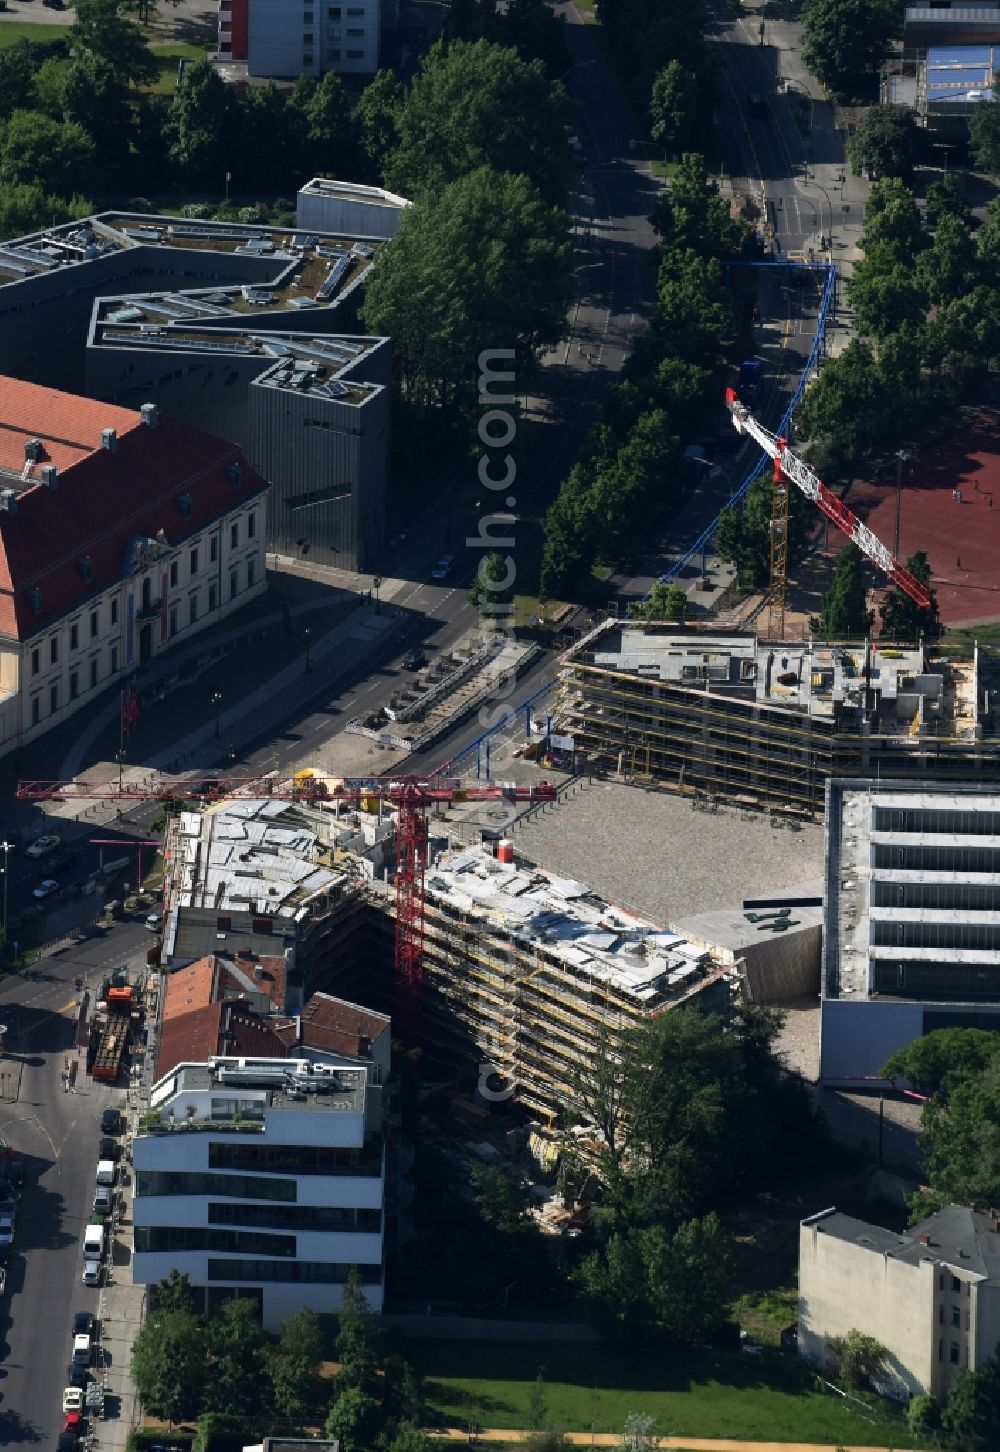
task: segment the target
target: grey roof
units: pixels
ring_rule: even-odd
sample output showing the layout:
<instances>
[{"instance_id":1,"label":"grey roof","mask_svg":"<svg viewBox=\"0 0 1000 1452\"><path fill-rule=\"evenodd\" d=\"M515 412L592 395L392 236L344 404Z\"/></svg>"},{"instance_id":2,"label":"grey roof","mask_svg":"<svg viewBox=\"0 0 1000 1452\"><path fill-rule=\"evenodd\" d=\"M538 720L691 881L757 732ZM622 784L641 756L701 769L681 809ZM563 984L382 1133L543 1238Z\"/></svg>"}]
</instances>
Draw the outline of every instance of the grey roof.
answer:
<instances>
[{"instance_id":1,"label":"grey roof","mask_svg":"<svg viewBox=\"0 0 1000 1452\"><path fill-rule=\"evenodd\" d=\"M899 1234L833 1210L809 1218L803 1224L816 1226L824 1233L883 1255L914 1265L929 1259L971 1277L1000 1285L1000 1231L994 1229L994 1218L965 1206L949 1205ZM927 1243L922 1243L921 1237L928 1237Z\"/></svg>"}]
</instances>

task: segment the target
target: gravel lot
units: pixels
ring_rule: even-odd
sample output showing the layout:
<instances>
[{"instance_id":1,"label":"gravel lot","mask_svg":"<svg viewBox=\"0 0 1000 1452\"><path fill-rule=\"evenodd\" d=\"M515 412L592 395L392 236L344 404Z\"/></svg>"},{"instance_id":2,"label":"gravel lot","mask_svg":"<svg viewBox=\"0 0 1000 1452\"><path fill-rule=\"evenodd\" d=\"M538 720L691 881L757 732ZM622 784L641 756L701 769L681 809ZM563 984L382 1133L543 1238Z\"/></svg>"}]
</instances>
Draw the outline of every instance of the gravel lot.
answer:
<instances>
[{"instance_id":1,"label":"gravel lot","mask_svg":"<svg viewBox=\"0 0 1000 1452\"><path fill-rule=\"evenodd\" d=\"M797 831L773 828L766 817L745 818L736 810L721 810L715 815L696 810L683 798L612 782L596 781L581 787L518 826L514 837L518 851L556 872L584 881L607 899L639 911L661 925L709 909L740 904L744 897L781 890L822 876L823 830L812 823Z\"/></svg>"}]
</instances>

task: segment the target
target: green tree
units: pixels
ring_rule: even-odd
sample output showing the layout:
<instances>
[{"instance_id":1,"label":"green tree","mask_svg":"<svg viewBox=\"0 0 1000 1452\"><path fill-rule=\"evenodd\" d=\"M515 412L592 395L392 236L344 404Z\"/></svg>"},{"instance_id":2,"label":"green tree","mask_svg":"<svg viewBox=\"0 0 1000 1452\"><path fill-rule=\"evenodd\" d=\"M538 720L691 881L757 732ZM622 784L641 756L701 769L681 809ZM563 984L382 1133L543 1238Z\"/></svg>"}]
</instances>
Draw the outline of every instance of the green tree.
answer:
<instances>
[{"instance_id":1,"label":"green tree","mask_svg":"<svg viewBox=\"0 0 1000 1452\"><path fill-rule=\"evenodd\" d=\"M631 603L628 608L630 617L643 619L675 621L683 622L688 608L688 598L684 588L675 582L666 584L656 581L651 587L648 597L644 600Z\"/></svg>"},{"instance_id":2,"label":"green tree","mask_svg":"<svg viewBox=\"0 0 1000 1452\"><path fill-rule=\"evenodd\" d=\"M191 179L208 180L221 189L232 151L231 142L234 131L234 103L231 90L207 59L186 68L178 83L170 109L167 127L170 140L170 159L181 173Z\"/></svg>"},{"instance_id":3,"label":"green tree","mask_svg":"<svg viewBox=\"0 0 1000 1452\"><path fill-rule=\"evenodd\" d=\"M927 308L927 276L919 269L927 253L919 259L917 276L902 264L890 271L876 269L861 262L848 282L848 296L855 313L855 326L858 332L881 339L907 325L915 326L923 321Z\"/></svg>"},{"instance_id":4,"label":"green tree","mask_svg":"<svg viewBox=\"0 0 1000 1452\"><path fill-rule=\"evenodd\" d=\"M539 350L562 336L570 293L568 219L563 211L546 205L526 177L493 173L484 168L446 187L441 194L423 197L405 212L397 234L382 252L367 289L361 312L367 329L390 336L404 397L418 406L470 407L477 396L476 359L491 349L513 348L515 356L511 363L520 389L536 368Z\"/></svg>"},{"instance_id":5,"label":"green tree","mask_svg":"<svg viewBox=\"0 0 1000 1452\"><path fill-rule=\"evenodd\" d=\"M919 582L929 589L931 603L928 609L919 605L896 586L884 598L881 608L882 633L903 640L915 640L922 636L927 639L934 639L940 634L941 626L938 603L935 592L930 587L931 572L926 552L920 550L906 559L906 568Z\"/></svg>"},{"instance_id":6,"label":"green tree","mask_svg":"<svg viewBox=\"0 0 1000 1452\"><path fill-rule=\"evenodd\" d=\"M104 63L125 84L141 84L153 82L157 75L156 61L141 31L126 18L127 5L124 0L75 0L76 22L71 33L76 56L89 55Z\"/></svg>"},{"instance_id":7,"label":"green tree","mask_svg":"<svg viewBox=\"0 0 1000 1452\"><path fill-rule=\"evenodd\" d=\"M474 1167L472 1178L476 1206L484 1222L502 1235L514 1235L528 1223L524 1191L520 1185L503 1169L491 1166Z\"/></svg>"},{"instance_id":8,"label":"green tree","mask_svg":"<svg viewBox=\"0 0 1000 1452\"><path fill-rule=\"evenodd\" d=\"M13 238L46 226L89 215L94 211L93 201L76 195L69 203L45 192L42 186L37 184L0 186L0 239Z\"/></svg>"},{"instance_id":9,"label":"green tree","mask_svg":"<svg viewBox=\"0 0 1000 1452\"><path fill-rule=\"evenodd\" d=\"M534 1433L542 1430L545 1424L548 1413L548 1400L546 1395L544 1377L544 1368L539 1367L534 1382L529 1389L527 1405L528 1426Z\"/></svg>"},{"instance_id":10,"label":"green tree","mask_svg":"<svg viewBox=\"0 0 1000 1452\"><path fill-rule=\"evenodd\" d=\"M805 0L801 13L803 25L803 61L828 89L844 100L863 100L871 95L889 44L901 31L901 6L894 0Z\"/></svg>"},{"instance_id":11,"label":"green tree","mask_svg":"<svg viewBox=\"0 0 1000 1452\"><path fill-rule=\"evenodd\" d=\"M279 1330L278 1348L267 1358L276 1409L291 1424L300 1425L312 1411L316 1401L318 1369L323 1356L323 1338L318 1315L311 1308L301 1307L282 1321Z\"/></svg>"},{"instance_id":12,"label":"green tree","mask_svg":"<svg viewBox=\"0 0 1000 1452\"><path fill-rule=\"evenodd\" d=\"M971 148L977 167L993 175L1000 174L1000 101L994 100L981 101L974 106L968 122Z\"/></svg>"},{"instance_id":13,"label":"green tree","mask_svg":"<svg viewBox=\"0 0 1000 1452\"><path fill-rule=\"evenodd\" d=\"M832 468L870 456L873 451L885 445L887 416L891 417L892 399L881 376L873 349L867 341L855 337L838 356L828 360L820 376L808 390L796 415L796 430L800 440L822 445L827 467Z\"/></svg>"},{"instance_id":14,"label":"green tree","mask_svg":"<svg viewBox=\"0 0 1000 1452\"><path fill-rule=\"evenodd\" d=\"M356 1386L350 1386L341 1392L332 1403L325 1422L325 1434L328 1438L337 1439L343 1452L371 1452L385 1425L379 1402Z\"/></svg>"},{"instance_id":15,"label":"green tree","mask_svg":"<svg viewBox=\"0 0 1000 1452\"><path fill-rule=\"evenodd\" d=\"M57 195L68 196L78 188L90 171L94 155L94 143L81 126L71 122L57 122L37 112L15 111L11 116L3 133L0 149L0 176L5 185L34 184L50 187Z\"/></svg>"},{"instance_id":16,"label":"green tree","mask_svg":"<svg viewBox=\"0 0 1000 1452\"><path fill-rule=\"evenodd\" d=\"M928 224L933 228L944 216L953 216L969 226L971 219L971 207L964 194L962 173L946 172L941 178L928 186L926 193L926 210Z\"/></svg>"},{"instance_id":17,"label":"green tree","mask_svg":"<svg viewBox=\"0 0 1000 1452\"><path fill-rule=\"evenodd\" d=\"M939 221L931 246L918 257L916 265L917 276L932 304L938 305L970 293L979 282L981 270L975 242L967 225L956 216L945 216Z\"/></svg>"},{"instance_id":18,"label":"green tree","mask_svg":"<svg viewBox=\"0 0 1000 1452\"><path fill-rule=\"evenodd\" d=\"M106 164L119 165L128 157L131 114L127 88L106 60L94 54L84 52L67 67L62 63L61 107L65 119L78 123L93 139L98 157ZM37 78L42 84L44 65Z\"/></svg>"},{"instance_id":19,"label":"green tree","mask_svg":"<svg viewBox=\"0 0 1000 1452\"><path fill-rule=\"evenodd\" d=\"M433 1444L429 1436L414 1426L404 1426L388 1444L387 1452L432 1452Z\"/></svg>"},{"instance_id":20,"label":"green tree","mask_svg":"<svg viewBox=\"0 0 1000 1452\"><path fill-rule=\"evenodd\" d=\"M341 1306L337 1314L336 1356L340 1366L335 1382L337 1393L353 1390L367 1396L373 1395L378 1385L378 1375L382 1362L380 1330L377 1319L364 1293L357 1267L352 1267L343 1290Z\"/></svg>"},{"instance_id":21,"label":"green tree","mask_svg":"<svg viewBox=\"0 0 1000 1452\"><path fill-rule=\"evenodd\" d=\"M674 251L666 254L660 268L658 287L658 308L652 325L660 345L669 356L706 368L714 367L721 358L723 336L731 326L732 316L729 298L723 283L721 266L714 258L701 256L692 249L681 252Z\"/></svg>"},{"instance_id":22,"label":"green tree","mask_svg":"<svg viewBox=\"0 0 1000 1452\"><path fill-rule=\"evenodd\" d=\"M422 1379L410 1363L395 1355L387 1358L384 1369L382 1404L391 1422L399 1428L416 1429L424 1425L426 1414L426 1401Z\"/></svg>"},{"instance_id":23,"label":"green tree","mask_svg":"<svg viewBox=\"0 0 1000 1452\"><path fill-rule=\"evenodd\" d=\"M646 1297L651 1322L660 1336L675 1341L699 1341L709 1336L725 1322L731 1293L729 1239L714 1211L703 1218L684 1221L672 1235L661 1225L651 1226L639 1233L640 1251L646 1274Z\"/></svg>"},{"instance_id":24,"label":"green tree","mask_svg":"<svg viewBox=\"0 0 1000 1452\"><path fill-rule=\"evenodd\" d=\"M941 1408L936 1398L928 1393L913 1397L907 1406L906 1417L908 1430L914 1437L929 1442L933 1441L940 1426Z\"/></svg>"},{"instance_id":25,"label":"green tree","mask_svg":"<svg viewBox=\"0 0 1000 1452\"><path fill-rule=\"evenodd\" d=\"M697 126L701 89L698 77L677 60L671 60L658 74L654 80L650 100L650 129L653 140L670 154L675 156L689 149Z\"/></svg>"},{"instance_id":26,"label":"green tree","mask_svg":"<svg viewBox=\"0 0 1000 1452\"><path fill-rule=\"evenodd\" d=\"M367 162L368 174L373 178L382 179L387 160L399 143L398 117L406 95L405 89L390 69L380 69L363 91L354 113L361 149Z\"/></svg>"},{"instance_id":27,"label":"green tree","mask_svg":"<svg viewBox=\"0 0 1000 1452\"><path fill-rule=\"evenodd\" d=\"M868 636L874 615L867 609L867 594L864 576L864 558L859 548L849 541L839 553L832 582L824 598L820 629L823 639L830 641L859 639Z\"/></svg>"},{"instance_id":28,"label":"green tree","mask_svg":"<svg viewBox=\"0 0 1000 1452\"><path fill-rule=\"evenodd\" d=\"M246 1300L230 1299L225 1301L208 1325L208 1348L211 1360L206 1399L208 1409L220 1414L234 1416L241 1415L253 1416L260 1407L264 1355L267 1339L259 1320L259 1312L255 1303Z\"/></svg>"},{"instance_id":29,"label":"green tree","mask_svg":"<svg viewBox=\"0 0 1000 1452\"><path fill-rule=\"evenodd\" d=\"M655 1434L655 1419L646 1414L630 1412L627 1416L621 1440L622 1452L656 1452L660 1440Z\"/></svg>"},{"instance_id":30,"label":"green tree","mask_svg":"<svg viewBox=\"0 0 1000 1452\"><path fill-rule=\"evenodd\" d=\"M874 1390L879 1379L884 1373L887 1365L888 1353L885 1347L875 1338L853 1328L843 1337L833 1338L830 1345L839 1363L841 1376L851 1386L857 1389Z\"/></svg>"},{"instance_id":31,"label":"green tree","mask_svg":"<svg viewBox=\"0 0 1000 1452\"><path fill-rule=\"evenodd\" d=\"M722 509L715 538L715 544L721 558L735 566L740 584L760 588L768 585L770 574L770 547L773 495L771 475L766 472L753 481L741 503ZM794 488L789 494L788 556L790 560L796 559L802 551L807 525L811 520L804 506L803 498Z\"/></svg>"},{"instance_id":32,"label":"green tree","mask_svg":"<svg viewBox=\"0 0 1000 1452\"><path fill-rule=\"evenodd\" d=\"M155 1311L160 1314L176 1311L196 1314L198 1309L198 1298L187 1274L183 1274L174 1269L154 1286L151 1299Z\"/></svg>"},{"instance_id":33,"label":"green tree","mask_svg":"<svg viewBox=\"0 0 1000 1452\"><path fill-rule=\"evenodd\" d=\"M200 1321L188 1311L151 1312L137 1334L132 1347L131 1370L136 1389L147 1412L172 1424L195 1416L200 1409L206 1374L206 1334Z\"/></svg>"},{"instance_id":34,"label":"green tree","mask_svg":"<svg viewBox=\"0 0 1000 1452\"><path fill-rule=\"evenodd\" d=\"M848 140L848 156L855 176L865 172L873 178L896 177L909 183L912 179L916 158L916 138L915 113L910 107L898 105L880 105L866 109Z\"/></svg>"},{"instance_id":35,"label":"green tree","mask_svg":"<svg viewBox=\"0 0 1000 1452\"><path fill-rule=\"evenodd\" d=\"M551 84L540 61L525 63L514 50L484 42L446 44L439 40L426 54L397 115L399 142L386 167L387 185L413 199L429 192L439 193L450 184L485 166L498 173L523 173L551 203L563 196L568 163L563 127L568 115L566 94L561 85Z\"/></svg>"},{"instance_id":36,"label":"green tree","mask_svg":"<svg viewBox=\"0 0 1000 1452\"><path fill-rule=\"evenodd\" d=\"M16 109L33 110L36 97L35 83L39 65L36 53L27 40L19 39L13 45L0 49L0 120L7 119Z\"/></svg>"},{"instance_id":37,"label":"green tree","mask_svg":"<svg viewBox=\"0 0 1000 1452\"><path fill-rule=\"evenodd\" d=\"M491 551L480 559L476 574L467 594L468 602L484 611L483 628L490 629L494 628L496 621L490 610L495 608L498 614L502 613L502 607L509 603L512 597L513 581L513 572L504 555L497 551Z\"/></svg>"},{"instance_id":38,"label":"green tree","mask_svg":"<svg viewBox=\"0 0 1000 1452\"><path fill-rule=\"evenodd\" d=\"M717 184L709 175L704 157L699 153L686 152L681 157L671 181L670 191L661 198L653 215L653 222L663 241L661 260L661 277L674 269L674 253L695 252L704 260L723 260L740 255L749 234L747 224L731 217L728 202L721 195Z\"/></svg>"},{"instance_id":39,"label":"green tree","mask_svg":"<svg viewBox=\"0 0 1000 1452\"><path fill-rule=\"evenodd\" d=\"M304 109L305 133L309 170L320 173L330 173L342 179L360 179L363 170L357 123L341 79L334 71L327 71L314 86Z\"/></svg>"},{"instance_id":40,"label":"green tree","mask_svg":"<svg viewBox=\"0 0 1000 1452\"><path fill-rule=\"evenodd\" d=\"M912 264L926 243L919 210L912 192L898 177L880 178L872 187L866 209L864 230L861 243L867 263L888 271L894 266Z\"/></svg>"},{"instance_id":41,"label":"green tree","mask_svg":"<svg viewBox=\"0 0 1000 1452\"><path fill-rule=\"evenodd\" d=\"M947 1102L956 1088L979 1077L1000 1050L1000 1038L995 1031L954 1027L936 1030L922 1036L895 1052L887 1061L882 1072L886 1078L905 1080L919 1093Z\"/></svg>"},{"instance_id":42,"label":"green tree","mask_svg":"<svg viewBox=\"0 0 1000 1452\"><path fill-rule=\"evenodd\" d=\"M540 572L539 598L543 602L568 597L588 576L596 554L596 531L591 505L591 490L595 473L592 461L581 461L573 466L545 516L543 554Z\"/></svg>"},{"instance_id":43,"label":"green tree","mask_svg":"<svg viewBox=\"0 0 1000 1452\"><path fill-rule=\"evenodd\" d=\"M1000 1407L998 1403L998 1379L995 1359L984 1373L961 1367L955 1375L947 1400L942 1410L938 1438L941 1446L952 1452L992 1452L1000 1436Z\"/></svg>"}]
</instances>

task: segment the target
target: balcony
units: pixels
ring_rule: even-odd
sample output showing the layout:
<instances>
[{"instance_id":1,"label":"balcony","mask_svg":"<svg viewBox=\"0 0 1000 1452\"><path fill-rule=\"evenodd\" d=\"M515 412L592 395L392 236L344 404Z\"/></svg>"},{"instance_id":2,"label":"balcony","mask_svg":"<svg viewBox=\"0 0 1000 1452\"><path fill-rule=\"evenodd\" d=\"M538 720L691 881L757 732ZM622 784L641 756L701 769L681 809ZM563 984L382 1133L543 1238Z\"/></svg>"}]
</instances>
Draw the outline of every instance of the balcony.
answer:
<instances>
[{"instance_id":1,"label":"balcony","mask_svg":"<svg viewBox=\"0 0 1000 1452\"><path fill-rule=\"evenodd\" d=\"M162 599L144 601L138 606L136 614L139 620L146 620L154 618L160 615L163 609L164 603Z\"/></svg>"}]
</instances>

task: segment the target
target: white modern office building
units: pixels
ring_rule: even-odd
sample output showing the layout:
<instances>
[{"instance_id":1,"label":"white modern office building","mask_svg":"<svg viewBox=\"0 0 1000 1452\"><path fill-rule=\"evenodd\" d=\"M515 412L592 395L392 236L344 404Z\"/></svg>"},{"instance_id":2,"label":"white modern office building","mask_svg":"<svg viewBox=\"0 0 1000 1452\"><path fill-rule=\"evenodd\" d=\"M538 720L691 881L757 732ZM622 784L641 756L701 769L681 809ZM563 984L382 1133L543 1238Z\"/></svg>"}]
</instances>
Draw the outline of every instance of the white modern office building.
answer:
<instances>
[{"instance_id":1,"label":"white modern office building","mask_svg":"<svg viewBox=\"0 0 1000 1452\"><path fill-rule=\"evenodd\" d=\"M383 1292L383 1216L385 1197L385 1154L382 1129L382 1087L366 1069L322 1065L309 1058L255 1057L219 1054L198 1062L175 1064L155 1085L132 1150L135 1174L133 1277L137 1284L153 1285L176 1269L204 1294L206 1310L233 1296L257 1300L265 1329L275 1330L286 1316L305 1305L323 1313L336 1310L350 1269L356 1267L373 1310L381 1311ZM241 1026L253 1037L262 1027L242 1008L228 1017L229 1033L238 1044Z\"/></svg>"}]
</instances>

